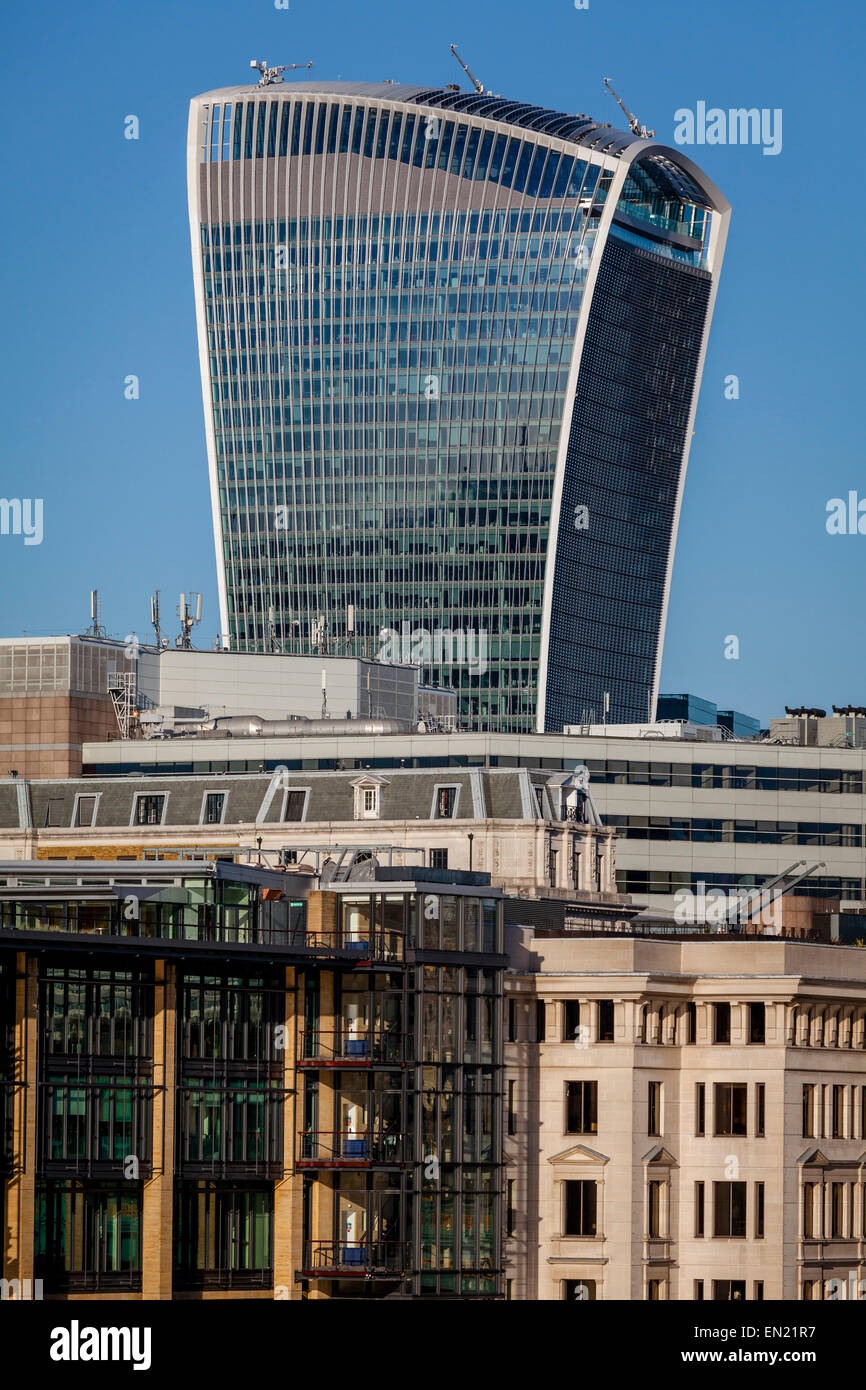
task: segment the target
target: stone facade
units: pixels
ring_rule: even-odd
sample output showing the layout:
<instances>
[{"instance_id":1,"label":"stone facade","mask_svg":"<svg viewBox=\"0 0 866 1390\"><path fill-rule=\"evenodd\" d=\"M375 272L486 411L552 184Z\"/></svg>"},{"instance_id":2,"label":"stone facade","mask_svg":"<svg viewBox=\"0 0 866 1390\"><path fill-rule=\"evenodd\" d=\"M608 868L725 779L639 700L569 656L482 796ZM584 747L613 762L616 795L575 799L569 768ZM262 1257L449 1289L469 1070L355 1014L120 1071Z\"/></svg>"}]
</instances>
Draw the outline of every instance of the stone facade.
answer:
<instances>
[{"instance_id":1,"label":"stone facade","mask_svg":"<svg viewBox=\"0 0 866 1390\"><path fill-rule=\"evenodd\" d=\"M513 971L508 980L506 1171L512 1233L506 1243L506 1277L512 1299L785 1299L848 1297L866 1275L866 949L754 938L660 940L629 937L542 937L518 928L510 945Z\"/></svg>"}]
</instances>

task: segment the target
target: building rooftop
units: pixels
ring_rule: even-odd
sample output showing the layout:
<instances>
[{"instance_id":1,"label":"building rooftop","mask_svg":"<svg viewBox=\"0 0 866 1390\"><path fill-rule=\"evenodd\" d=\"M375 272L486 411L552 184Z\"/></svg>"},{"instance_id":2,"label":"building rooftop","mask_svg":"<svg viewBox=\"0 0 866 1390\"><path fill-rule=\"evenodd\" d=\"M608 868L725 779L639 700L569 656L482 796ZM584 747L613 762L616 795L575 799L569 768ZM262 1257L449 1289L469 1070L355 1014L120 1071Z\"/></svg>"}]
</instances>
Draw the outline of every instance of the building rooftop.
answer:
<instances>
[{"instance_id":1,"label":"building rooftop","mask_svg":"<svg viewBox=\"0 0 866 1390\"><path fill-rule=\"evenodd\" d=\"M653 164L653 177L666 195L705 207L728 207L727 203L714 188L712 199L686 171L693 166L678 150L670 150L671 159L661 151L667 148L660 142L644 138L582 113L566 113L489 92L463 91L455 84L443 86L423 86L394 82L369 82L302 79L276 82L262 86L257 83L217 89L199 95L192 100L201 104L234 102L247 99L304 96L337 96L384 100L472 116L553 137L596 152L618 157L623 151L637 144L654 145L658 151L649 156Z\"/></svg>"}]
</instances>

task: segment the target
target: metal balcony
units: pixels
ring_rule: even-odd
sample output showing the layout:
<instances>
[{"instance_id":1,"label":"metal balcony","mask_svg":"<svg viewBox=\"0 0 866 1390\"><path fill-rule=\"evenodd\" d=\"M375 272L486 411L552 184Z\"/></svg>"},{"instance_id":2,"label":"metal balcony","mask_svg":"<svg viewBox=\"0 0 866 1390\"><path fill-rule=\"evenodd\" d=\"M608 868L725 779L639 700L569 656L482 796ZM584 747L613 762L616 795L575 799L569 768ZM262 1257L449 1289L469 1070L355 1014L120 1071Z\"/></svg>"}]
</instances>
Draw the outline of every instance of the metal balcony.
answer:
<instances>
[{"instance_id":1,"label":"metal balcony","mask_svg":"<svg viewBox=\"0 0 866 1390\"><path fill-rule=\"evenodd\" d=\"M395 1165L404 1162L404 1136L399 1133L368 1130L359 1132L343 1131L309 1131L301 1136L297 1168L368 1168L375 1165Z\"/></svg>"},{"instance_id":2,"label":"metal balcony","mask_svg":"<svg viewBox=\"0 0 866 1390\"><path fill-rule=\"evenodd\" d=\"M374 1240L329 1242L311 1241L304 1242L304 1266L298 1275L310 1278L324 1277L357 1278L396 1277L405 1273L409 1254L408 1243Z\"/></svg>"},{"instance_id":3,"label":"metal balcony","mask_svg":"<svg viewBox=\"0 0 866 1390\"><path fill-rule=\"evenodd\" d=\"M409 1056L411 1035L382 1029L351 1030L347 1028L334 1030L306 1030L301 1032L298 1067L369 1067L373 1065L399 1065Z\"/></svg>"}]
</instances>

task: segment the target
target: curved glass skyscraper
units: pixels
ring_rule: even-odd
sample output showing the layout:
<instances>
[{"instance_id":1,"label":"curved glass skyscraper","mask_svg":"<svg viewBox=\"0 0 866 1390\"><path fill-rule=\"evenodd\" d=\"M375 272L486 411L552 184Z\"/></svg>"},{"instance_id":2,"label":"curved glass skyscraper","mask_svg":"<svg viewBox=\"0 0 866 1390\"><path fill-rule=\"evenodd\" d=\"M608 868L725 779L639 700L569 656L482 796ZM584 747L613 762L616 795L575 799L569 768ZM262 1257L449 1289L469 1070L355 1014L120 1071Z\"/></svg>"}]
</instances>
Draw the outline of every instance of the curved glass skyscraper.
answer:
<instances>
[{"instance_id":1,"label":"curved glass skyscraper","mask_svg":"<svg viewBox=\"0 0 866 1390\"><path fill-rule=\"evenodd\" d=\"M240 649L362 650L424 661L426 679L458 687L466 726L525 732L601 718L607 694L611 720L644 720L655 700L677 523L695 406L729 213L726 200L681 152L596 122L489 95L391 84L304 82L224 89L192 100L187 158L195 287L224 639Z\"/></svg>"}]
</instances>

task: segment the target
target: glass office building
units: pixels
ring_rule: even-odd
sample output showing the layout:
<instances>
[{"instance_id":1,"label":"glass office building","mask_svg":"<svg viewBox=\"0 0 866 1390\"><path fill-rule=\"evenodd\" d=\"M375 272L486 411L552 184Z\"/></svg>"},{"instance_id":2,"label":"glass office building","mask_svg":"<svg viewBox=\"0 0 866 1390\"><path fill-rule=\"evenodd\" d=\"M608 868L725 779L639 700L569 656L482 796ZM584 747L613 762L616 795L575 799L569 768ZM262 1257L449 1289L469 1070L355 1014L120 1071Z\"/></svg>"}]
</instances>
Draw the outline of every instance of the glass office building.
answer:
<instances>
[{"instance_id":1,"label":"glass office building","mask_svg":"<svg viewBox=\"0 0 866 1390\"><path fill-rule=\"evenodd\" d=\"M191 102L188 163L194 278L224 642L242 650L359 650L423 662L425 678L458 689L463 727L521 732L601 719L606 694L612 721L645 720L656 697L674 542L698 387L729 215L728 202L681 152L597 122L490 95L385 83L304 82L224 89Z\"/></svg>"},{"instance_id":2,"label":"glass office building","mask_svg":"<svg viewBox=\"0 0 866 1390\"><path fill-rule=\"evenodd\" d=\"M0 1277L56 1298L148 1299L373 1297L490 1299L502 1296L504 914L502 894L484 873L382 866L320 889L310 876L175 851L166 862L0 863Z\"/></svg>"}]
</instances>

